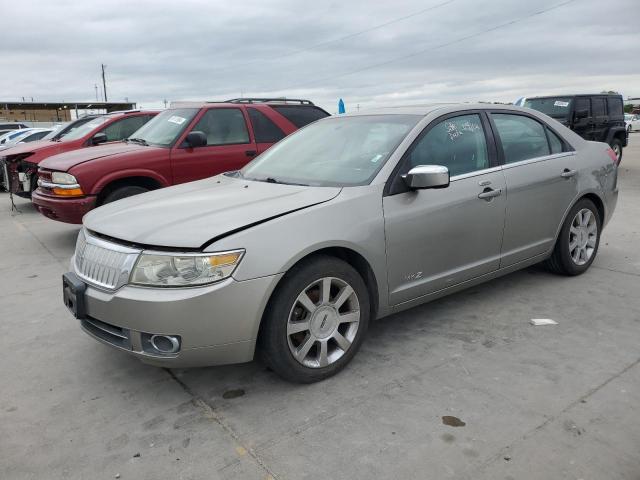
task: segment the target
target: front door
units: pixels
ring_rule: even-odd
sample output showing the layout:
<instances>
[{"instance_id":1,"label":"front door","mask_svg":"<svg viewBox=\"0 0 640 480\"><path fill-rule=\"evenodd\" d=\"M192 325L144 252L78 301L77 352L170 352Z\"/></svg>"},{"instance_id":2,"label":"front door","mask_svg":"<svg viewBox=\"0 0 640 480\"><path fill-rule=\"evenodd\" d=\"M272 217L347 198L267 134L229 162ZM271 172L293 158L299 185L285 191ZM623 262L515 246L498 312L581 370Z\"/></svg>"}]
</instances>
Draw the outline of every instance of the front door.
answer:
<instances>
[{"instance_id":1,"label":"front door","mask_svg":"<svg viewBox=\"0 0 640 480\"><path fill-rule=\"evenodd\" d=\"M246 119L242 109L233 107L227 108L216 107L206 110L191 131L202 131L207 136L207 145L195 148L189 146L183 142L174 147L171 154L171 162L174 180L175 184L201 179L229 171L240 169L256 155L256 146L247 126Z\"/></svg>"},{"instance_id":2,"label":"front door","mask_svg":"<svg viewBox=\"0 0 640 480\"><path fill-rule=\"evenodd\" d=\"M392 192L383 198L390 302L395 305L463 282L498 269L499 265L506 201L504 177L500 167L496 167L495 149L492 141L488 142L484 123L479 113L469 113L438 120L427 127L405 155L399 175L418 165L442 165L450 168L451 182L447 188ZM391 185L398 185L396 177Z\"/></svg>"}]
</instances>

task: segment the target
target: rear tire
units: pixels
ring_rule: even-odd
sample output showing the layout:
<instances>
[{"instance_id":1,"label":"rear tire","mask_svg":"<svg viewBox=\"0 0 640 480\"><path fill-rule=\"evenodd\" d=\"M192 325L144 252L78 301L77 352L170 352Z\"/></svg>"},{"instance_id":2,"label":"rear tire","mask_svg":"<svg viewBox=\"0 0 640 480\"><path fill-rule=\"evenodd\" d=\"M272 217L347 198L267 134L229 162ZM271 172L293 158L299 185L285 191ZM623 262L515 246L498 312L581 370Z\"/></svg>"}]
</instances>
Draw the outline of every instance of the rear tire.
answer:
<instances>
[{"instance_id":1,"label":"rear tire","mask_svg":"<svg viewBox=\"0 0 640 480\"><path fill-rule=\"evenodd\" d=\"M331 256L317 255L301 262L292 268L285 276L275 292L267 307L258 341L258 351L263 362L285 380L300 383L310 383L320 381L337 373L348 364L360 347L367 330L370 316L370 299L365 283L356 270L344 261Z\"/></svg>"},{"instance_id":2,"label":"rear tire","mask_svg":"<svg viewBox=\"0 0 640 480\"><path fill-rule=\"evenodd\" d=\"M118 188L113 191L107 195L102 203L103 205L119 200L136 195L149 191L149 189L139 186L131 185Z\"/></svg>"},{"instance_id":3,"label":"rear tire","mask_svg":"<svg viewBox=\"0 0 640 480\"><path fill-rule=\"evenodd\" d=\"M618 159L618 166L621 162L623 153L623 148L621 140L617 138L613 138L610 144L610 145L612 149L615 153Z\"/></svg>"},{"instance_id":4,"label":"rear tire","mask_svg":"<svg viewBox=\"0 0 640 480\"><path fill-rule=\"evenodd\" d=\"M571 276L580 275L588 269L596 257L599 245L602 220L597 209L591 200L583 198L574 205L567 216L561 230L552 254L546 262L546 266L554 273Z\"/></svg>"}]
</instances>

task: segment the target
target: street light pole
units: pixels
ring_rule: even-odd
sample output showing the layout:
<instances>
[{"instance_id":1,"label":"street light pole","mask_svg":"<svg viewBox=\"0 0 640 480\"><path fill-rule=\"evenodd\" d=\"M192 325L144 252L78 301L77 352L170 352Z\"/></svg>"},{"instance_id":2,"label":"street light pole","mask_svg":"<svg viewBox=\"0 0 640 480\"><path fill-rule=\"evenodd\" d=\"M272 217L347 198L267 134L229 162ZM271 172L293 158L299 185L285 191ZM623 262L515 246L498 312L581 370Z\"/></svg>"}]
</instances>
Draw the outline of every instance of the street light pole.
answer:
<instances>
[{"instance_id":1,"label":"street light pole","mask_svg":"<svg viewBox=\"0 0 640 480\"><path fill-rule=\"evenodd\" d=\"M104 98L106 104L107 101L107 93L105 75L105 67L107 67L103 64L101 64L102 74L103 88L104 94Z\"/></svg>"}]
</instances>

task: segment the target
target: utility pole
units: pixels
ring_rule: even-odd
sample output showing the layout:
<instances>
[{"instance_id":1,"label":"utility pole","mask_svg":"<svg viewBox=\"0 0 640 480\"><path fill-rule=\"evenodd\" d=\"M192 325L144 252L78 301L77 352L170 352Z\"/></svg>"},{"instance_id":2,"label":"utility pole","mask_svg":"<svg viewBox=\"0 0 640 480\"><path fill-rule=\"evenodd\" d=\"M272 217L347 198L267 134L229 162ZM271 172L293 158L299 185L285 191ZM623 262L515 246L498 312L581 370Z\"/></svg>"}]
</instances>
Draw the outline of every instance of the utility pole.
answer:
<instances>
[{"instance_id":1,"label":"utility pole","mask_svg":"<svg viewBox=\"0 0 640 480\"><path fill-rule=\"evenodd\" d=\"M168 103L167 99L165 99L163 100L164 104L164 108L166 109L167 107L167 103Z\"/></svg>"},{"instance_id":2,"label":"utility pole","mask_svg":"<svg viewBox=\"0 0 640 480\"><path fill-rule=\"evenodd\" d=\"M107 93L105 75L105 67L107 67L103 64L101 64L102 74L103 88L104 94L104 98L105 104L108 100L107 99Z\"/></svg>"},{"instance_id":3,"label":"utility pole","mask_svg":"<svg viewBox=\"0 0 640 480\"><path fill-rule=\"evenodd\" d=\"M98 92L98 85L96 84L94 84L96 100L97 103L99 101Z\"/></svg>"}]
</instances>

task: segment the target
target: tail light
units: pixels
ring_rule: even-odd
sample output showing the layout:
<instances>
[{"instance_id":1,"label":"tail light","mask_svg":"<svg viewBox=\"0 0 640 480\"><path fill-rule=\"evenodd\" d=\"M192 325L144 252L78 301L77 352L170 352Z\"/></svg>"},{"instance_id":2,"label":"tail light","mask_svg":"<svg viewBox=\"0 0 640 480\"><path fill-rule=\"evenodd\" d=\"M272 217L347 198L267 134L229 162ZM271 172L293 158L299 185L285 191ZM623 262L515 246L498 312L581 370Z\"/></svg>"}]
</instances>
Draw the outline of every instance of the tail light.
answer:
<instances>
[{"instance_id":1,"label":"tail light","mask_svg":"<svg viewBox=\"0 0 640 480\"><path fill-rule=\"evenodd\" d=\"M611 148L607 148L606 152L614 163L617 165L618 163L618 157L616 154Z\"/></svg>"}]
</instances>

